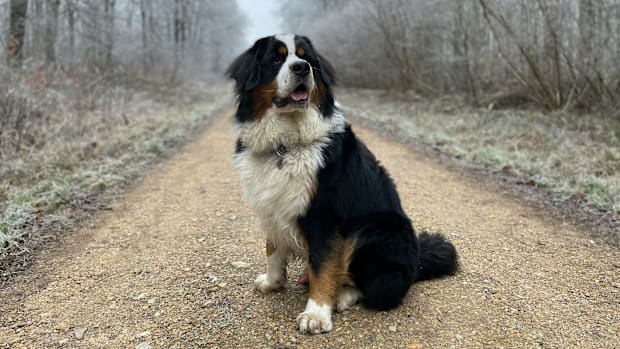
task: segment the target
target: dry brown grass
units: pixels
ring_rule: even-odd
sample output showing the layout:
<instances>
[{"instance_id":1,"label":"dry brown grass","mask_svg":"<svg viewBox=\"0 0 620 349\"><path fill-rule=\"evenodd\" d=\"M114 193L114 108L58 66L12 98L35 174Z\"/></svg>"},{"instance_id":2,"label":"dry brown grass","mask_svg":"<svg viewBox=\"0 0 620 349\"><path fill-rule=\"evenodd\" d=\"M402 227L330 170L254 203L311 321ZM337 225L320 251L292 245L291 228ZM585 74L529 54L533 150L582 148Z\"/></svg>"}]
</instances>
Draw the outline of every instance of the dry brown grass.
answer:
<instances>
[{"instance_id":1,"label":"dry brown grass","mask_svg":"<svg viewBox=\"0 0 620 349\"><path fill-rule=\"evenodd\" d=\"M123 81L111 81L110 77L91 76L77 72L68 73L39 71L14 73L0 70L0 80L9 82L0 86L0 257L27 251L27 243L33 238L40 238L42 233L69 225L78 218L81 211L101 208L98 199L103 193L109 194L118 191L121 186L142 173L147 166L189 136L215 112L230 102L229 89L224 85L205 86L201 84L175 86L131 85Z\"/></svg>"}]
</instances>

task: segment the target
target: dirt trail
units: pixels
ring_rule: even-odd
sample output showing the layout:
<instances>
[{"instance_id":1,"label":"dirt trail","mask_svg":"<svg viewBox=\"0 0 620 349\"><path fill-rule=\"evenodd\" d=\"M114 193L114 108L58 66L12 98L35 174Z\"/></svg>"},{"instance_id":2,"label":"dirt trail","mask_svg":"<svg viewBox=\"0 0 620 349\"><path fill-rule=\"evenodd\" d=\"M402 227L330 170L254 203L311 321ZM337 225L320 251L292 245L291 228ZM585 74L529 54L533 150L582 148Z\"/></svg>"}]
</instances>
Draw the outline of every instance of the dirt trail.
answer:
<instances>
[{"instance_id":1,"label":"dirt trail","mask_svg":"<svg viewBox=\"0 0 620 349\"><path fill-rule=\"evenodd\" d=\"M460 251L462 270L456 277L415 284L402 307L390 312L371 312L359 307L334 317L334 332L314 337L297 334L295 319L305 304L307 289L294 287L293 279L288 290L264 296L253 291L253 279L264 269L263 240L256 219L246 205L230 162L233 149L232 127L227 118L221 118L196 141L186 146L179 154L157 168L110 211L97 214L91 225L66 235L59 246L42 252L33 266L0 292L0 348L132 348L140 344L140 348L240 347L255 348L286 347L313 348L440 348L517 347L620 348L620 251L592 238L570 225L554 221L492 188L475 182L403 146L358 128L358 132L395 178L406 210L416 226L446 233ZM298 277L302 267L298 261L288 268L292 279Z\"/></svg>"}]
</instances>

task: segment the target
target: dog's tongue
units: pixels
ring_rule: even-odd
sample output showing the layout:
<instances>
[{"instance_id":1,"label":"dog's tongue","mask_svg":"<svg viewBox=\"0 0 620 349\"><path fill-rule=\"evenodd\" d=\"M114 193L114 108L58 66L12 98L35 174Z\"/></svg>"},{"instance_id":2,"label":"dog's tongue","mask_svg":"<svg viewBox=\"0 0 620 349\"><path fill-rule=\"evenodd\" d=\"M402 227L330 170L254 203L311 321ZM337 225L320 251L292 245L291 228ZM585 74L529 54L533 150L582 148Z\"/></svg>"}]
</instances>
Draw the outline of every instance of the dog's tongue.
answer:
<instances>
[{"instance_id":1,"label":"dog's tongue","mask_svg":"<svg viewBox=\"0 0 620 349\"><path fill-rule=\"evenodd\" d=\"M297 286L305 285L309 283L309 278L307 272L303 272L305 273L300 277L296 283L296 287Z\"/></svg>"},{"instance_id":2,"label":"dog's tongue","mask_svg":"<svg viewBox=\"0 0 620 349\"><path fill-rule=\"evenodd\" d=\"M291 95L291 99L292 99L295 101L306 100L308 97L308 92L306 91L301 91L297 92L293 92Z\"/></svg>"}]
</instances>

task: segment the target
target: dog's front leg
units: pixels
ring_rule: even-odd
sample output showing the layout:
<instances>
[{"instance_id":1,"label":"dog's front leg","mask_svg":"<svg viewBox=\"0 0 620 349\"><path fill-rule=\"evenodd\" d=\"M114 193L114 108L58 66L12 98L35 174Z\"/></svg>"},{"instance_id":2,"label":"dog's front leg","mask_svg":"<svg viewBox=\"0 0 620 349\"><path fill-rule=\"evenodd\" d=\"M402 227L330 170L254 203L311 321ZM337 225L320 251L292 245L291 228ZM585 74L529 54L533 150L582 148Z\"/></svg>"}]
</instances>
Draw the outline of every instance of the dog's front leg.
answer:
<instances>
[{"instance_id":1,"label":"dog's front leg","mask_svg":"<svg viewBox=\"0 0 620 349\"><path fill-rule=\"evenodd\" d=\"M342 255L342 241L336 234L336 218L325 215L326 210L319 205L320 200L316 200L314 204L300 221L301 228L306 242L308 257L308 265L309 297L305 309L297 318L300 332L304 333L317 334L331 331L333 327L332 320L332 309L336 301L340 280L343 274Z\"/></svg>"},{"instance_id":2,"label":"dog's front leg","mask_svg":"<svg viewBox=\"0 0 620 349\"><path fill-rule=\"evenodd\" d=\"M308 273L310 291L305 310L298 316L299 330L303 333L317 334L331 331L333 327L332 322L332 309L336 300L339 285L338 276L341 272L338 264L326 259L316 271L310 266Z\"/></svg>"},{"instance_id":3,"label":"dog's front leg","mask_svg":"<svg viewBox=\"0 0 620 349\"><path fill-rule=\"evenodd\" d=\"M287 279L286 274L288 251L287 247L277 246L271 241L267 240L266 244L267 266L267 272L259 275L255 281L255 288L264 293L278 290L285 287Z\"/></svg>"}]
</instances>

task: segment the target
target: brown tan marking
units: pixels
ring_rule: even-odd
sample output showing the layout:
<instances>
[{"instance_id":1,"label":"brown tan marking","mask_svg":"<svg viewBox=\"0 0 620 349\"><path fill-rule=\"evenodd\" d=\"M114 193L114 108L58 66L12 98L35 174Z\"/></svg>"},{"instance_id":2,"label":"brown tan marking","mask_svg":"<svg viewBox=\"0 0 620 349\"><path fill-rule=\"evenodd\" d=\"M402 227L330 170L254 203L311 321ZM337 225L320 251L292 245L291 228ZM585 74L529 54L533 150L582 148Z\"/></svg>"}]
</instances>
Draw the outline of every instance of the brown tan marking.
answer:
<instances>
[{"instance_id":1,"label":"brown tan marking","mask_svg":"<svg viewBox=\"0 0 620 349\"><path fill-rule=\"evenodd\" d=\"M311 91L310 102L314 104L319 107L320 107L320 105L323 100L325 93L325 86L322 81L317 81L315 88Z\"/></svg>"},{"instance_id":2,"label":"brown tan marking","mask_svg":"<svg viewBox=\"0 0 620 349\"><path fill-rule=\"evenodd\" d=\"M273 97L277 91L277 83L275 80L270 83L257 86L253 91L254 103L254 115L256 119L260 119L265 113L268 109L272 107Z\"/></svg>"},{"instance_id":3,"label":"brown tan marking","mask_svg":"<svg viewBox=\"0 0 620 349\"><path fill-rule=\"evenodd\" d=\"M349 266L355 246L355 240L345 240L339 239L332 244L331 250L327 257L320 266L318 274L315 274L310 266L308 275L310 289L309 298L320 306L327 304L333 306L335 303L338 291L341 285L345 285L354 287L353 281L348 271Z\"/></svg>"},{"instance_id":4,"label":"brown tan marking","mask_svg":"<svg viewBox=\"0 0 620 349\"><path fill-rule=\"evenodd\" d=\"M301 47L297 49L297 56L301 58L302 57L304 56L306 52L304 48Z\"/></svg>"}]
</instances>

